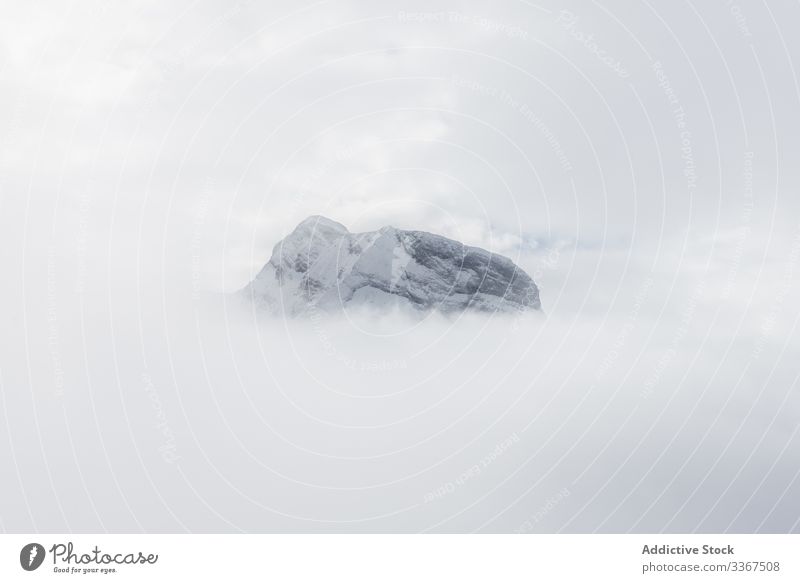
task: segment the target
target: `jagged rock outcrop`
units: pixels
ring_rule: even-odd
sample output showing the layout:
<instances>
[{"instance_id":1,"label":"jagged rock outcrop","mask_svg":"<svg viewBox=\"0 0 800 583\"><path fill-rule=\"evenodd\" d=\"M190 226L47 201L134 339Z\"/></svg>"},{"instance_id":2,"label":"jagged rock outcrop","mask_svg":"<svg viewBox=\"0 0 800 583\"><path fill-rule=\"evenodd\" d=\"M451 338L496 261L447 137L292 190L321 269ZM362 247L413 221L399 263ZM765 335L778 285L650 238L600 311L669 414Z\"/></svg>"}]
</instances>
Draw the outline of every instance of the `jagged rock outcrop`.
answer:
<instances>
[{"instance_id":1,"label":"jagged rock outcrop","mask_svg":"<svg viewBox=\"0 0 800 583\"><path fill-rule=\"evenodd\" d=\"M539 290L531 278L508 258L431 233L385 227L375 232L351 233L343 225L321 216L312 216L300 223L293 232L275 246L270 260L241 294L269 311L296 315L314 309L329 311L357 305L387 308L400 305L418 310L506 312L541 309Z\"/></svg>"}]
</instances>

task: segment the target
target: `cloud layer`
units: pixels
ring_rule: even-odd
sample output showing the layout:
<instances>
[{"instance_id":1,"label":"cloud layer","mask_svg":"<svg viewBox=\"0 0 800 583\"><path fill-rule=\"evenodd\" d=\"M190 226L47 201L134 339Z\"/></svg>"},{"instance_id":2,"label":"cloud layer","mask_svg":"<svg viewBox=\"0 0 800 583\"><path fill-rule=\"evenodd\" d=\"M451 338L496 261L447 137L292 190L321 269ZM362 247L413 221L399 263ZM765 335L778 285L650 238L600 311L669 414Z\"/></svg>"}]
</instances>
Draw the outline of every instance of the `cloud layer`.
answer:
<instances>
[{"instance_id":1,"label":"cloud layer","mask_svg":"<svg viewBox=\"0 0 800 583\"><path fill-rule=\"evenodd\" d=\"M796 6L530 4L327 2L299 4L210 2L97 5L18 4L0 23L0 314L0 404L5 431L0 436L0 460L8 478L0 487L0 528L9 531L649 531L794 531L798 529L797 283L800 248L797 164L800 97L794 63L800 50L786 25L797 20ZM359 232L388 225L436 232L508 255L540 285L546 318L428 318L421 322L359 314L313 321L264 321L218 294L243 287L267 260L275 243L309 214L324 214Z\"/></svg>"}]
</instances>

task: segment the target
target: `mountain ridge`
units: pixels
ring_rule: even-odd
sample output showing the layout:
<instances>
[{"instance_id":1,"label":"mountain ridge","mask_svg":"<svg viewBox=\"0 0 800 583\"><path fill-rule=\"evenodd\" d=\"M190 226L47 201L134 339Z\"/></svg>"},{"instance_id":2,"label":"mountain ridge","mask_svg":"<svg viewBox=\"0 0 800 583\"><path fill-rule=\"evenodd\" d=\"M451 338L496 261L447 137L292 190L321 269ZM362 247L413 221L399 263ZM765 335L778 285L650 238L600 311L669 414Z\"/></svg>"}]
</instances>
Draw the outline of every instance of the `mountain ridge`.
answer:
<instances>
[{"instance_id":1,"label":"mountain ridge","mask_svg":"<svg viewBox=\"0 0 800 583\"><path fill-rule=\"evenodd\" d=\"M436 310L447 313L469 310L487 312L515 312L541 309L539 290L532 278L509 258L426 231L399 229L389 225L375 231L352 233L344 225L320 215L312 215L299 223L292 232L274 246L271 258L254 279L239 293L267 311L296 315L316 309L331 311L361 305L384 309L395 306L403 306L419 311Z\"/></svg>"}]
</instances>

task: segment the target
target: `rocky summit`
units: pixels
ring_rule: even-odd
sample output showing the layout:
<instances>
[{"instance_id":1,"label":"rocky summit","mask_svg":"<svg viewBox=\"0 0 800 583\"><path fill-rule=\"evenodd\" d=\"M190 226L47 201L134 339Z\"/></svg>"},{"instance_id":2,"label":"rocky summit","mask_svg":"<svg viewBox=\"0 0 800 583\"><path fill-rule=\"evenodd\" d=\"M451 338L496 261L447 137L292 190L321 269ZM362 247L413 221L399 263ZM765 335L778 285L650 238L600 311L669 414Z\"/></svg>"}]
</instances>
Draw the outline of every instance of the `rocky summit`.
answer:
<instances>
[{"instance_id":1,"label":"rocky summit","mask_svg":"<svg viewBox=\"0 0 800 583\"><path fill-rule=\"evenodd\" d=\"M352 233L343 225L321 216L312 216L301 222L294 231L275 246L271 258L251 283L238 293L270 312L297 315L313 310L333 311L352 306L361 306L382 309L406 307L419 311L436 310L447 313L469 310L488 312L515 312L541 309L539 290L530 276L508 258L437 235L426 232L385 227L373 232Z\"/></svg>"}]
</instances>

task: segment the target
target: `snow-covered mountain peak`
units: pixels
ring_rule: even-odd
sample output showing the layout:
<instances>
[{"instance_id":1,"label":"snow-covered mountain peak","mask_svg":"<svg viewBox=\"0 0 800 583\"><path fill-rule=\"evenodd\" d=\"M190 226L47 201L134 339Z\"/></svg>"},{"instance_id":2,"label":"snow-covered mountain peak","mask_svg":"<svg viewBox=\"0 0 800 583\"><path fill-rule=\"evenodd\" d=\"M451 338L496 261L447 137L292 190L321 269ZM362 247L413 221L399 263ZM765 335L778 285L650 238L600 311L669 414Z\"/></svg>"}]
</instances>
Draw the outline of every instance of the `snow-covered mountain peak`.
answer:
<instances>
[{"instance_id":1,"label":"snow-covered mountain peak","mask_svg":"<svg viewBox=\"0 0 800 583\"><path fill-rule=\"evenodd\" d=\"M539 290L531 278L508 258L431 233L398 229L390 226L366 233L350 233L344 225L316 214L304 220L285 238L274 247L272 257L256 277L241 293L269 311L298 314L317 309L336 310L351 306L369 306L381 309L397 305L420 311L435 309L444 312L470 310L502 312L540 309Z\"/></svg>"},{"instance_id":2,"label":"snow-covered mountain peak","mask_svg":"<svg viewBox=\"0 0 800 583\"><path fill-rule=\"evenodd\" d=\"M345 226L337 222L320 215L312 215L300 222L295 229L294 233L313 231L312 232L318 231L326 233L331 233L333 232L345 234L349 232Z\"/></svg>"}]
</instances>

